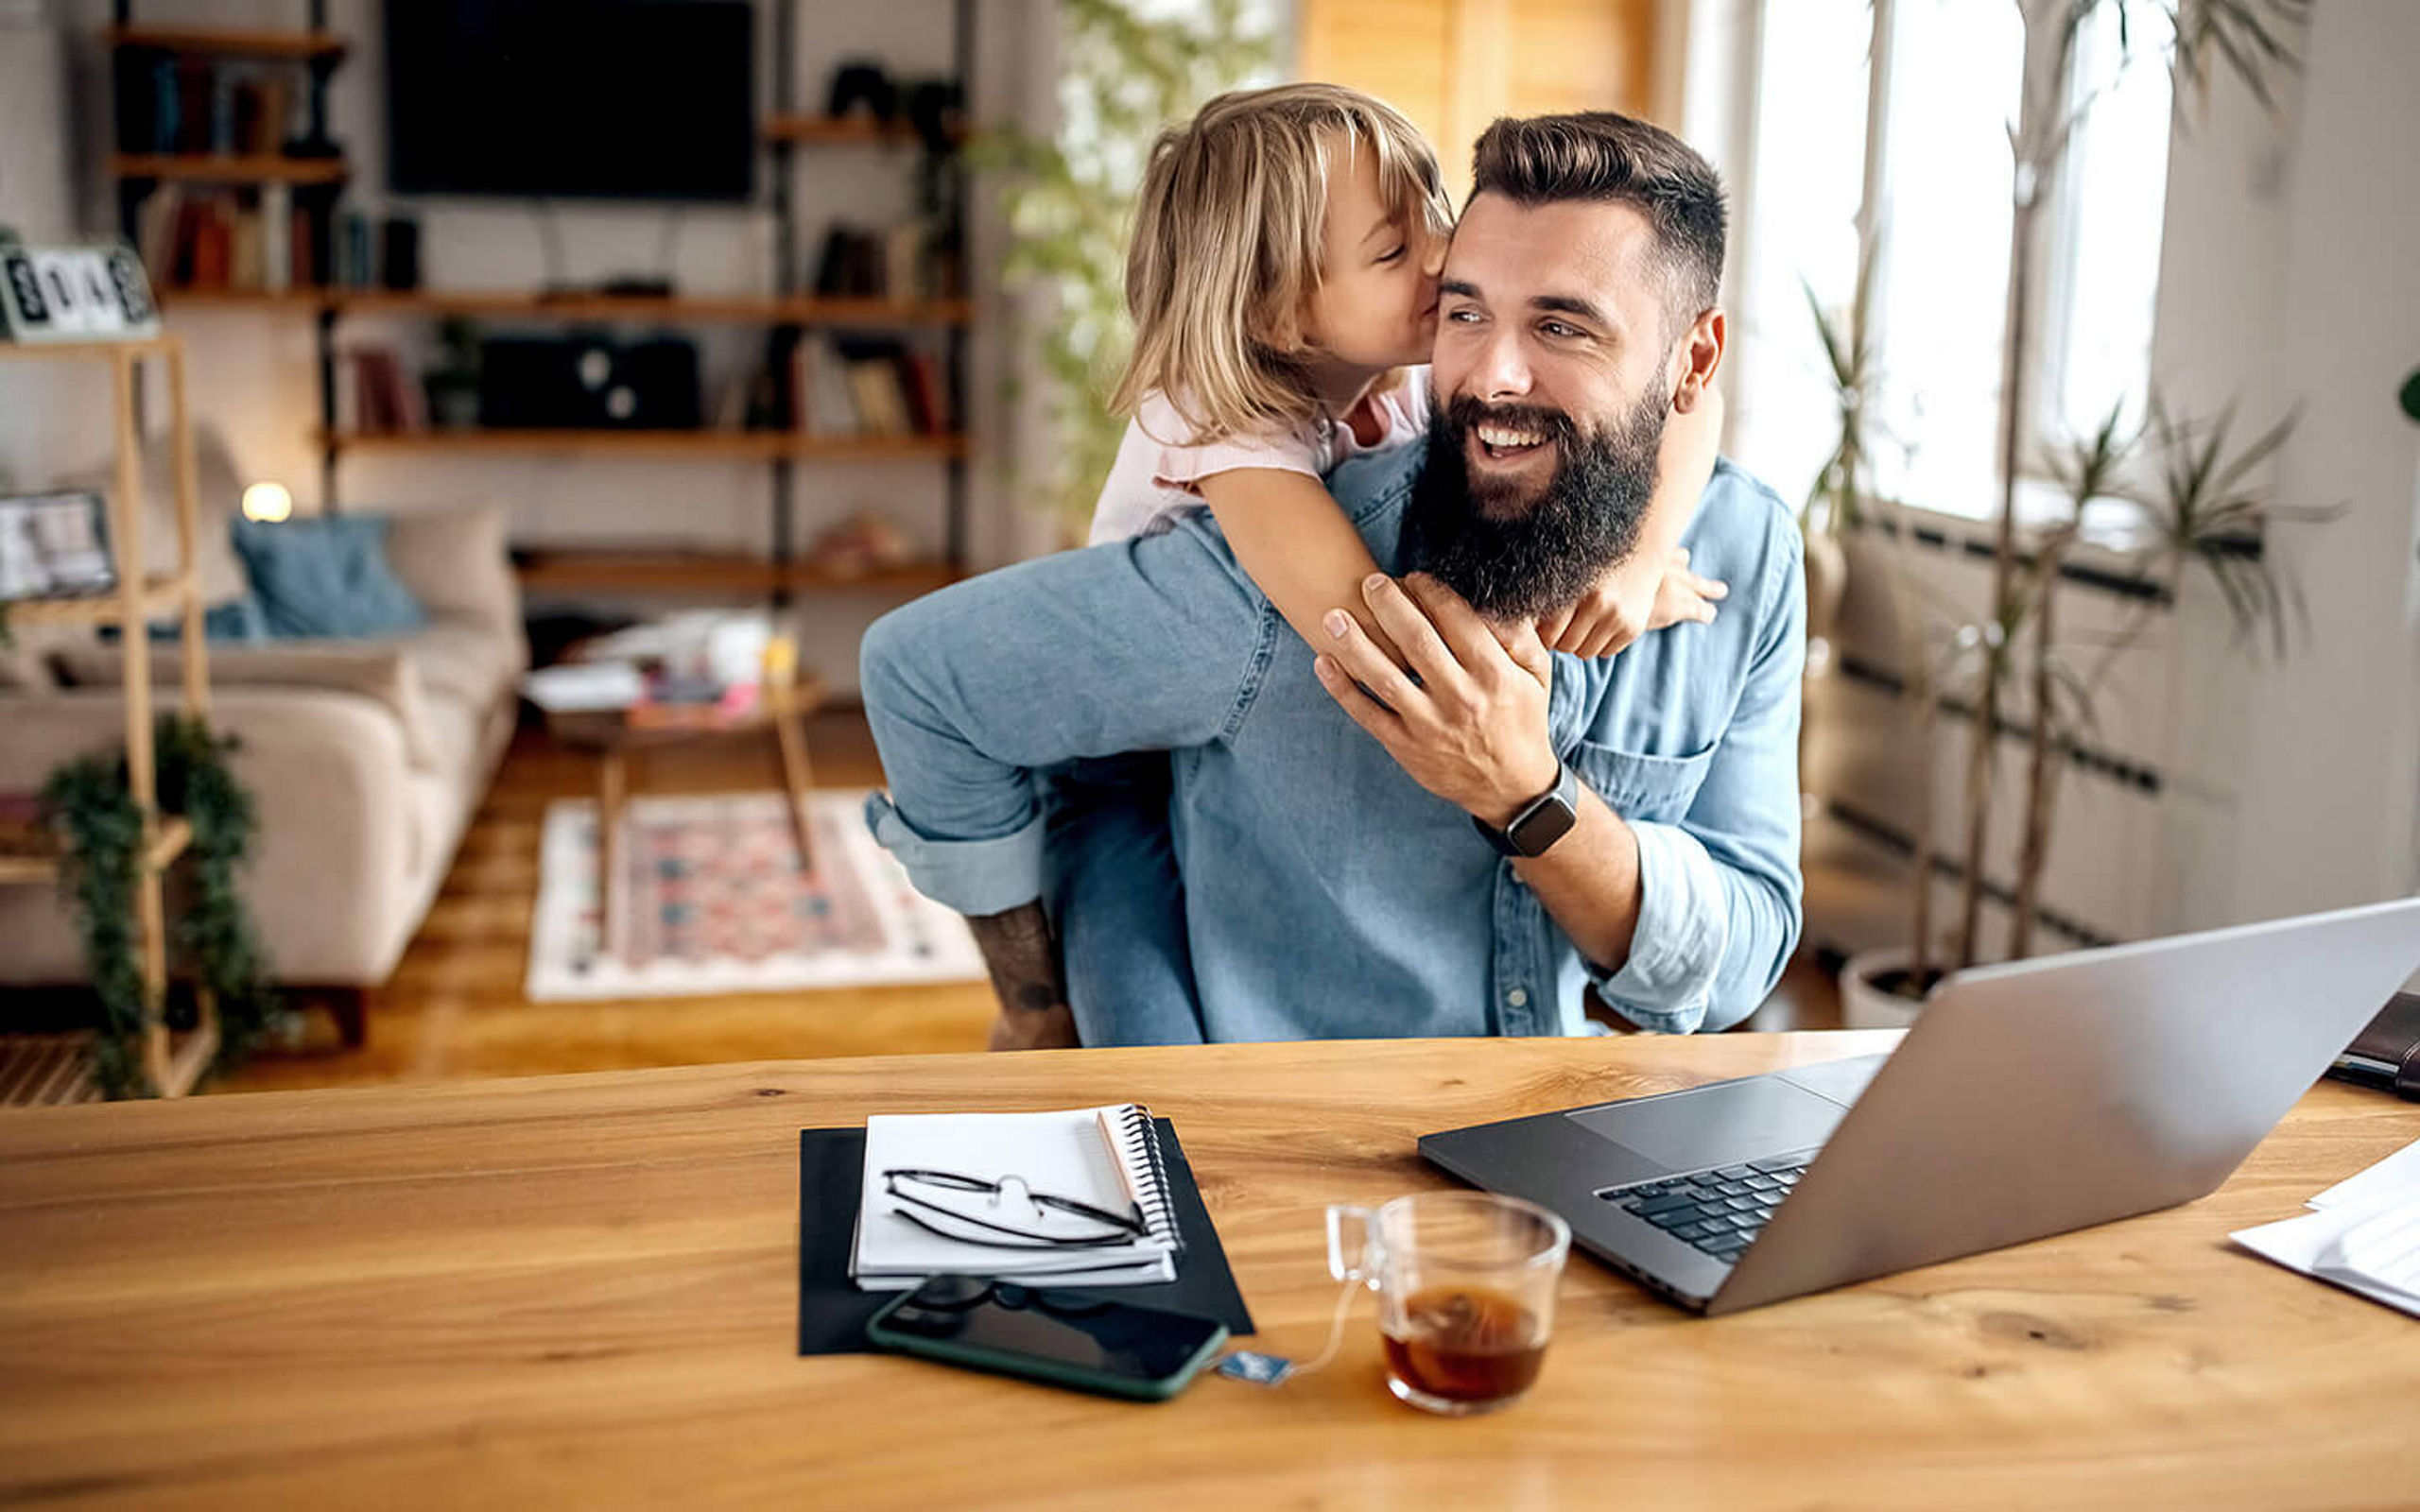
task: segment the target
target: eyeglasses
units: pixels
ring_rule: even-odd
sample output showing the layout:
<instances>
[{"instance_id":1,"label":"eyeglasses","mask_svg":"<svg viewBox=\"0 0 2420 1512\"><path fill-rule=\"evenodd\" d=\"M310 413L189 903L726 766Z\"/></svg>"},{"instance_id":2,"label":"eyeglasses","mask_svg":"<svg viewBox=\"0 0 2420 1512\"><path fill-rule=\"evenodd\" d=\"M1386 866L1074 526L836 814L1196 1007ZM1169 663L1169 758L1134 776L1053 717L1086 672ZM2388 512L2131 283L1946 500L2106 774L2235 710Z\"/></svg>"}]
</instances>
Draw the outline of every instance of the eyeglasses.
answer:
<instances>
[{"instance_id":1,"label":"eyeglasses","mask_svg":"<svg viewBox=\"0 0 2420 1512\"><path fill-rule=\"evenodd\" d=\"M1138 1211L1118 1214L1083 1201L1032 1189L1019 1177L1006 1174L994 1181L932 1169L894 1168L881 1172L886 1193L904 1206L894 1211L899 1218L949 1239L988 1247L1017 1249L1100 1248L1120 1246L1150 1233ZM991 1198L980 1214L942 1199L944 1193ZM1069 1227L1075 1219L1096 1226L1085 1229ZM946 1226L922 1214L925 1212L949 1220Z\"/></svg>"}]
</instances>

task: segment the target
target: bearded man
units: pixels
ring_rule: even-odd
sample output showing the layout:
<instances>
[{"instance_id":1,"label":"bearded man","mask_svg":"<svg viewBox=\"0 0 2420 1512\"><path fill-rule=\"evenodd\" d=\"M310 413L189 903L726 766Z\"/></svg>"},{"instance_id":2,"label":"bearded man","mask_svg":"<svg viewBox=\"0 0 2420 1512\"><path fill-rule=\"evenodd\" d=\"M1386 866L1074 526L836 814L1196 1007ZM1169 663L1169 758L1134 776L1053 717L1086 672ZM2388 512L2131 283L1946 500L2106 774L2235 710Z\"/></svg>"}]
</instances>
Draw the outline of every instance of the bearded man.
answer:
<instances>
[{"instance_id":1,"label":"bearded man","mask_svg":"<svg viewBox=\"0 0 2420 1512\"><path fill-rule=\"evenodd\" d=\"M1340 609L1318 646L1299 639L1242 570L1206 510L1162 534L1033 561L931 594L876 622L862 644L862 692L890 788L869 819L923 892L971 918L1016 1043L1583 1033L1585 989L1639 1027L1674 1032L1723 1028L1751 1013L1778 978L1801 926L1797 732L1805 614L1800 539L1787 506L1727 461L1719 463L1684 539L1692 570L1731 585L1720 618L1649 634L1612 658L1586 662L1545 650L1534 629L1634 550L1666 417L1703 403L1724 352L1722 190L1705 161L1668 132L1616 114L1499 120L1477 146L1474 189L1443 268L1432 382L1437 409L1427 445L1355 458L1328 480L1386 574L1363 585L1370 610L1410 666L1402 671ZM1170 751L1168 823L1184 901L1172 925L1078 933L1095 950L1144 951L1160 971L1087 971L1072 947L1064 974L1045 897L1045 829L1034 773L1075 759L1146 748Z\"/></svg>"}]
</instances>

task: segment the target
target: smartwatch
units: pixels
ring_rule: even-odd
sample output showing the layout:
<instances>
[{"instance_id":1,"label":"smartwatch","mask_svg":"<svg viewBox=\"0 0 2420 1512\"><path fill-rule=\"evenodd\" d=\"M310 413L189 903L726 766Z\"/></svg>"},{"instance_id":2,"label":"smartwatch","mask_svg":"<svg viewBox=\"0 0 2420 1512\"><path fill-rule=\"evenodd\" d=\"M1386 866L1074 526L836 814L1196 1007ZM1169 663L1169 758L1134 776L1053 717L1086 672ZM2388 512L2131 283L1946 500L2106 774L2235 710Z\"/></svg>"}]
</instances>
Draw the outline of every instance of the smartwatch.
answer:
<instances>
[{"instance_id":1,"label":"smartwatch","mask_svg":"<svg viewBox=\"0 0 2420 1512\"><path fill-rule=\"evenodd\" d=\"M1542 854L1574 828L1577 818L1578 779L1568 765L1559 761L1557 781L1547 792L1524 806L1501 831L1474 815L1471 818L1476 829L1500 854L1512 857L1534 857Z\"/></svg>"}]
</instances>

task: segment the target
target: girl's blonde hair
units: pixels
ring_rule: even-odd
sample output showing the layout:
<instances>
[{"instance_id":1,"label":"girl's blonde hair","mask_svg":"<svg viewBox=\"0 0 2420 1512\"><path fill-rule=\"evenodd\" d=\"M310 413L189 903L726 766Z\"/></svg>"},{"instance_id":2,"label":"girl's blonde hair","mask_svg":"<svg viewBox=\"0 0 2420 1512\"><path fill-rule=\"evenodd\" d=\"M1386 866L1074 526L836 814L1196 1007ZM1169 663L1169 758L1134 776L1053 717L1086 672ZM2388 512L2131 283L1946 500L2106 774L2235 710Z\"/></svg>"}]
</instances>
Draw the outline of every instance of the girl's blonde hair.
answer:
<instances>
[{"instance_id":1,"label":"girl's blonde hair","mask_svg":"<svg viewBox=\"0 0 2420 1512\"><path fill-rule=\"evenodd\" d=\"M1335 84L1302 83L1224 94L1206 103L1189 125L1164 129L1154 144L1142 185L1128 260L1125 294L1135 333L1132 352L1110 402L1113 412L1130 417L1151 391L1164 393L1193 427L1193 443L1282 428L1318 417L1319 406L1303 352L1279 349L1272 338L1291 328L1321 282L1328 156L1336 150L1374 152L1381 201L1407 225L1417 217L1433 234L1447 234L1453 222L1434 153L1414 127L1390 105Z\"/></svg>"}]
</instances>

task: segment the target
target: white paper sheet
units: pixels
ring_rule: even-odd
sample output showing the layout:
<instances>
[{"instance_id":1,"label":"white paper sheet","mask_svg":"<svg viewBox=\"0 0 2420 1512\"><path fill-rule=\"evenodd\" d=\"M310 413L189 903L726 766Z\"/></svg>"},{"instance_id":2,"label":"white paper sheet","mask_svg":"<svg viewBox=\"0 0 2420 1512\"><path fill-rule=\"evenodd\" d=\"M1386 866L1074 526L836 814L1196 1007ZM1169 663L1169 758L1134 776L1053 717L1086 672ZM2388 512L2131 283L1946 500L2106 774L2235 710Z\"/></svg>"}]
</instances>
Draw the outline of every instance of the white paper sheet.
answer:
<instances>
[{"instance_id":1,"label":"white paper sheet","mask_svg":"<svg viewBox=\"0 0 2420 1512\"><path fill-rule=\"evenodd\" d=\"M2308 1214L2233 1233L2231 1237L2241 1246L2277 1263L2333 1283L2420 1317L2420 1141L2397 1153L2310 1199Z\"/></svg>"},{"instance_id":2,"label":"white paper sheet","mask_svg":"<svg viewBox=\"0 0 2420 1512\"><path fill-rule=\"evenodd\" d=\"M2309 1199L2308 1206L2321 1210L2345 1203L2367 1201L2382 1194L2396 1194L2408 1197L2420 1196L2420 1140Z\"/></svg>"}]
</instances>

